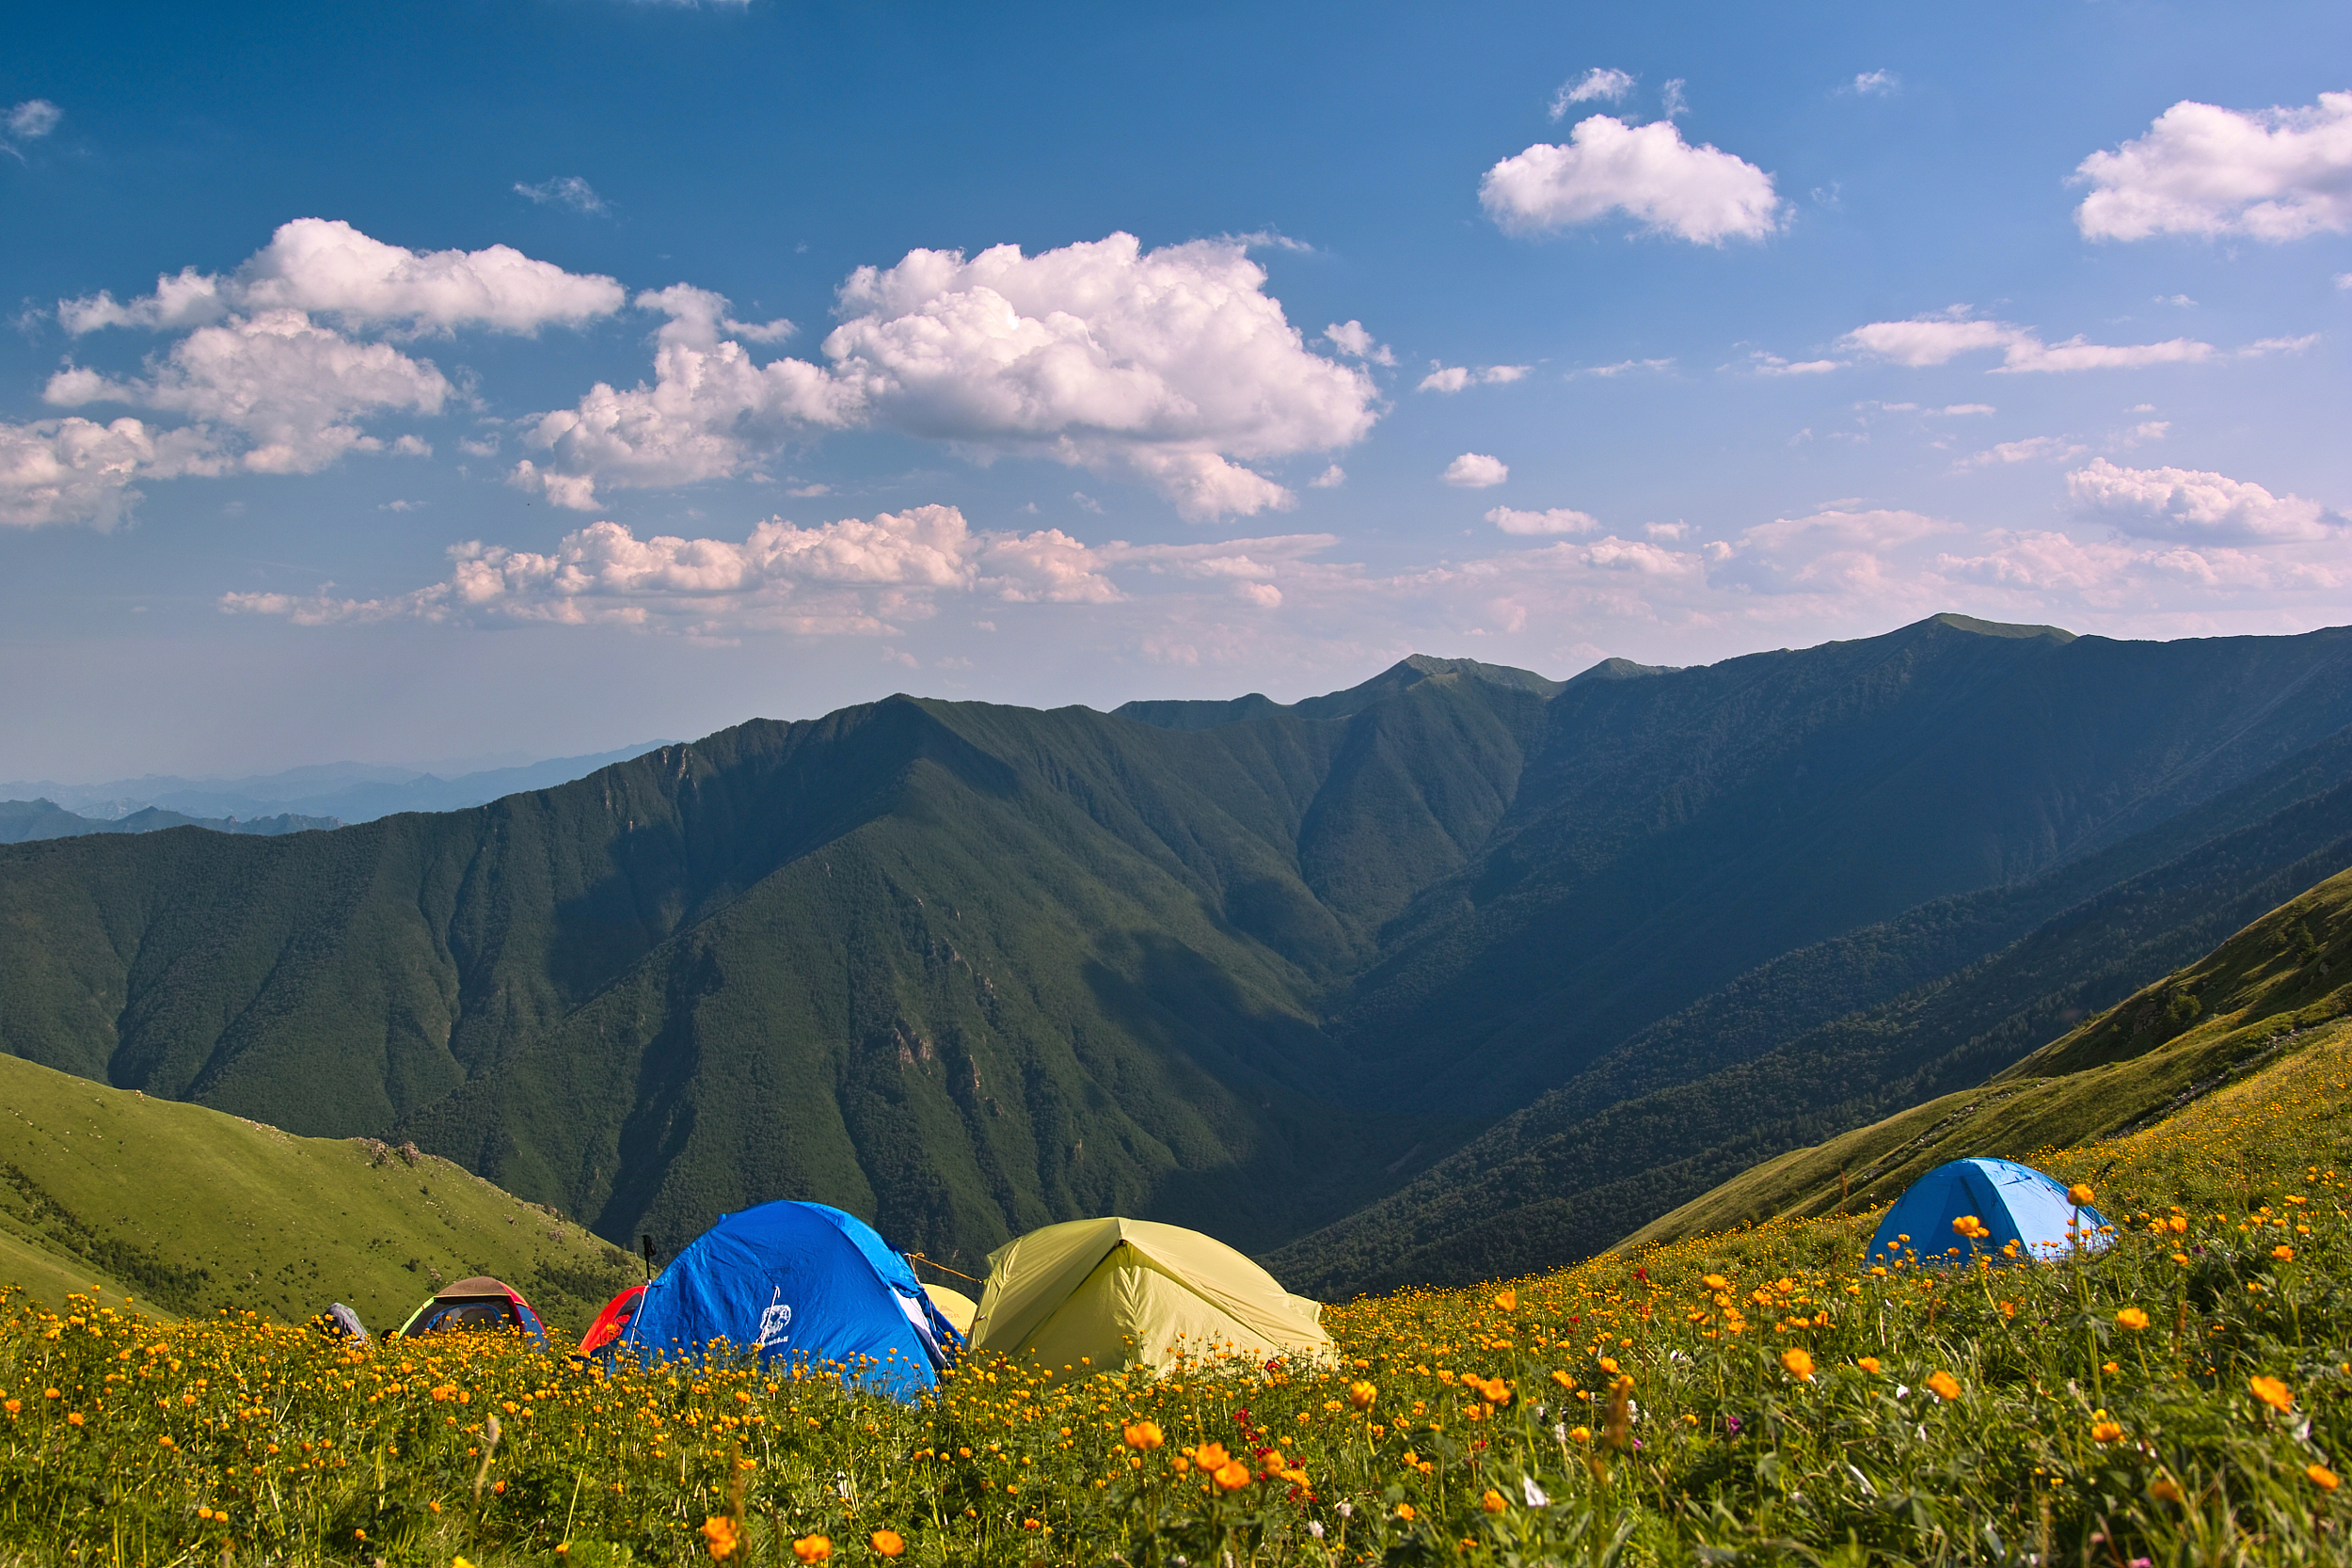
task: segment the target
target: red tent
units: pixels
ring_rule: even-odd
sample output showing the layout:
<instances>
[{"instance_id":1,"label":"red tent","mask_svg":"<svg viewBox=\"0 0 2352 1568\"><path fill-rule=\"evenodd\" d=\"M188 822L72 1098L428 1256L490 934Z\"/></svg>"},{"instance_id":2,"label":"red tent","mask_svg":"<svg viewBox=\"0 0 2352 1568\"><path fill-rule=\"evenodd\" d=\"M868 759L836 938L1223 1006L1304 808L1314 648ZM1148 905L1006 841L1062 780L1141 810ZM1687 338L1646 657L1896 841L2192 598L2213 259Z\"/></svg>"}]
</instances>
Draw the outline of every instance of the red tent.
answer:
<instances>
[{"instance_id":1,"label":"red tent","mask_svg":"<svg viewBox=\"0 0 2352 1568\"><path fill-rule=\"evenodd\" d=\"M582 1356L593 1354L619 1337L634 1315L646 1290L642 1284L628 1289L615 1295L604 1307L584 1335L577 1354Z\"/></svg>"}]
</instances>

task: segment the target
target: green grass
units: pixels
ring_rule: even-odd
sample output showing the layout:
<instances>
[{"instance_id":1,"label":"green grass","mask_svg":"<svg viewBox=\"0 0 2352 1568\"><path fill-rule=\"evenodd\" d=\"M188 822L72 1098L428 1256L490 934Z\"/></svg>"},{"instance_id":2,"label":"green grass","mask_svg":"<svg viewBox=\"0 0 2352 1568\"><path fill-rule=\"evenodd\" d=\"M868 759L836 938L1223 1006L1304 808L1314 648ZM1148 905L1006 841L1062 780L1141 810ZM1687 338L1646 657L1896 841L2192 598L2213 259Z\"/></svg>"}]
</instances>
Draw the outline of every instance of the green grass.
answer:
<instances>
[{"instance_id":1,"label":"green grass","mask_svg":"<svg viewBox=\"0 0 2352 1568\"><path fill-rule=\"evenodd\" d=\"M0 1276L53 1306L97 1285L110 1302L128 1294L152 1312L202 1318L225 1307L298 1323L340 1298L373 1326L395 1326L440 1283L489 1272L520 1289L547 1317L578 1331L635 1267L625 1254L543 1209L524 1203L449 1162L361 1140L304 1139L219 1112L109 1088L10 1057L0 1058Z\"/></svg>"}]
</instances>

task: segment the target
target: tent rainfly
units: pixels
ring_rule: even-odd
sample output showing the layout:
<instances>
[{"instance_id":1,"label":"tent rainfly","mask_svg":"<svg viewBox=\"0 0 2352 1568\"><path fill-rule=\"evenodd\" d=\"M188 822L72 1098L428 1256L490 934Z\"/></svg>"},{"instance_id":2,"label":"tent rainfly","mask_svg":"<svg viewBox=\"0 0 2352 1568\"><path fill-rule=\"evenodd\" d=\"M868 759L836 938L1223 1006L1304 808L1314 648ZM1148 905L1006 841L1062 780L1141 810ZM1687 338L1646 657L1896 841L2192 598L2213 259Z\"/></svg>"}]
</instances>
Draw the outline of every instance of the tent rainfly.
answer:
<instances>
[{"instance_id":1,"label":"tent rainfly","mask_svg":"<svg viewBox=\"0 0 2352 1568\"><path fill-rule=\"evenodd\" d=\"M1320 1323L1321 1304L1287 1292L1266 1271L1239 1252L1205 1235L1170 1225L1120 1218L1071 1221L1034 1231L994 1251L972 1336L974 1348L1041 1362L1049 1370L1090 1364L1097 1369L1138 1365L1163 1370L1176 1359L1234 1354L1261 1361L1278 1357L1323 1358L1331 1353L1331 1339Z\"/></svg>"},{"instance_id":2,"label":"tent rainfly","mask_svg":"<svg viewBox=\"0 0 2352 1568\"><path fill-rule=\"evenodd\" d=\"M977 1305L972 1298L949 1287L927 1282L923 1287L937 1310L968 1340L977 1315Z\"/></svg>"},{"instance_id":3,"label":"tent rainfly","mask_svg":"<svg viewBox=\"0 0 2352 1568\"><path fill-rule=\"evenodd\" d=\"M761 1362L837 1370L847 1380L908 1402L930 1388L961 1343L961 1336L932 1305L908 1263L862 1220L828 1205L785 1199L727 1215L681 1251L644 1291L609 1348L651 1361L672 1356L699 1359L716 1350L754 1354Z\"/></svg>"},{"instance_id":4,"label":"tent rainfly","mask_svg":"<svg viewBox=\"0 0 2352 1568\"><path fill-rule=\"evenodd\" d=\"M530 1335L543 1350L547 1344L546 1333L535 1312L519 1293L493 1276L471 1276L448 1286L422 1304L396 1333L404 1338L432 1333L479 1329L519 1328Z\"/></svg>"},{"instance_id":5,"label":"tent rainfly","mask_svg":"<svg viewBox=\"0 0 2352 1568\"><path fill-rule=\"evenodd\" d=\"M1886 1266L1906 1259L1918 1265L1969 1261L1984 1254L1997 1263L2018 1256L2046 1259L2109 1245L2103 1217L2095 1208L2072 1204L2065 1185L2033 1167L2007 1160L1974 1157L1936 1166L1918 1179L1891 1205L1869 1242L1866 1262Z\"/></svg>"},{"instance_id":6,"label":"tent rainfly","mask_svg":"<svg viewBox=\"0 0 2352 1568\"><path fill-rule=\"evenodd\" d=\"M636 1312L647 1287L644 1285L635 1285L621 1291L604 1307L584 1335L576 1354L585 1357L593 1354L619 1337Z\"/></svg>"}]
</instances>

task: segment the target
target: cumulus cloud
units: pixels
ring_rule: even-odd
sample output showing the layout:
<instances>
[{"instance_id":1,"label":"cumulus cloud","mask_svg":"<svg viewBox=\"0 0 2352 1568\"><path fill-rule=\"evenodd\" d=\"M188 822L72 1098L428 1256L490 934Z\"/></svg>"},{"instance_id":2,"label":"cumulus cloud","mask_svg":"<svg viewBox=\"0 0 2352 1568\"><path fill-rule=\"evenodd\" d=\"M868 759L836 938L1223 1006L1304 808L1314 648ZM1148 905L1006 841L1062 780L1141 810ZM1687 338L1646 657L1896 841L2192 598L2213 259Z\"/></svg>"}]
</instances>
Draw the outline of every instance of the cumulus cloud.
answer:
<instances>
[{"instance_id":1,"label":"cumulus cloud","mask_svg":"<svg viewBox=\"0 0 2352 1568\"><path fill-rule=\"evenodd\" d=\"M2156 364L2202 362L2217 356L2213 344L2184 338L2134 345L2095 344L2079 336L2057 344L2046 343L2035 331L2010 324L1968 316L1963 307L1949 311L1900 321L1875 322L1854 329L1840 340L1841 346L1869 354L1914 368L1943 365L1964 354L1998 349L2004 354L1997 372L2061 372L2090 370L2140 368Z\"/></svg>"},{"instance_id":2,"label":"cumulus cloud","mask_svg":"<svg viewBox=\"0 0 2352 1568\"><path fill-rule=\"evenodd\" d=\"M1295 497L1245 462L1353 444L1376 420L1376 389L1366 372L1309 352L1240 240L1200 241L1145 252L1134 236L1120 233L1030 257L1009 245L976 254L915 249L892 268L862 267L838 291L838 325L820 345L826 365L789 358L755 365L699 290L640 296L673 315L658 341L655 385L620 392L599 383L576 408L542 415L527 439L548 455L517 468L517 479L567 507L593 508L597 485L671 484L736 474L794 436L847 427L881 428L955 444L976 454L1027 453L1142 479L1194 520L1290 506Z\"/></svg>"},{"instance_id":3,"label":"cumulus cloud","mask_svg":"<svg viewBox=\"0 0 2352 1568\"><path fill-rule=\"evenodd\" d=\"M1512 233L1552 230L1624 213L1653 232L1670 234L1699 244L1719 245L1728 238L1760 239L1777 229L1780 204L1769 173L1709 144L1689 145L1669 119L1636 127L1604 114L1577 123L1566 145L1539 143L1496 164L1481 181L1481 202L1498 224Z\"/></svg>"},{"instance_id":4,"label":"cumulus cloud","mask_svg":"<svg viewBox=\"0 0 2352 1568\"><path fill-rule=\"evenodd\" d=\"M1440 474L1441 481L1448 485L1464 488L1482 488L1499 485L1507 480L1509 470L1507 465L1492 455L1466 451L1454 459Z\"/></svg>"},{"instance_id":5,"label":"cumulus cloud","mask_svg":"<svg viewBox=\"0 0 2352 1568\"><path fill-rule=\"evenodd\" d=\"M1621 69L1595 67L1581 77L1563 83L1554 95L1549 109L1549 117L1555 122L1565 118L1572 104L1597 101L1616 103L1630 93L1635 85L1635 78Z\"/></svg>"},{"instance_id":6,"label":"cumulus cloud","mask_svg":"<svg viewBox=\"0 0 2352 1568\"><path fill-rule=\"evenodd\" d=\"M1599 527L1598 521L1589 514L1568 508L1554 508L1542 511L1529 511L1498 506L1486 514L1484 518L1505 533L1524 535L1578 533L1590 532Z\"/></svg>"},{"instance_id":7,"label":"cumulus cloud","mask_svg":"<svg viewBox=\"0 0 2352 1568\"><path fill-rule=\"evenodd\" d=\"M580 325L620 309L627 296L610 277L573 274L500 244L476 251L420 252L377 241L342 221L304 217L280 226L268 245L230 276L216 277L186 269L177 277L159 277L155 293L120 305L107 293L58 303L58 319L76 335L107 326L179 327L212 320L233 311L294 310L335 316L347 330L389 326L422 332L475 327L529 335L548 325Z\"/></svg>"},{"instance_id":8,"label":"cumulus cloud","mask_svg":"<svg viewBox=\"0 0 2352 1568\"><path fill-rule=\"evenodd\" d=\"M2311 106L2239 112L2192 101L2179 102L2158 117L2145 135L2086 157L2075 176L2093 187L2074 214L2086 238L2130 241L2163 233L2241 235L2274 244L2320 233L2352 231L2352 92L2328 92Z\"/></svg>"},{"instance_id":9,"label":"cumulus cloud","mask_svg":"<svg viewBox=\"0 0 2352 1568\"><path fill-rule=\"evenodd\" d=\"M1485 385L1512 383L1524 378L1532 368L1524 365L1496 365L1482 367L1448 367L1433 360L1433 370L1418 384L1417 390L1454 394L1474 384Z\"/></svg>"},{"instance_id":10,"label":"cumulus cloud","mask_svg":"<svg viewBox=\"0 0 2352 1568\"><path fill-rule=\"evenodd\" d=\"M143 474L160 479L183 473L217 471L218 461L208 437L194 431L157 432L135 418L122 418L106 424L75 417L0 426L0 524L21 527L84 521L103 530L119 522L139 497L133 482Z\"/></svg>"},{"instance_id":11,"label":"cumulus cloud","mask_svg":"<svg viewBox=\"0 0 2352 1568\"><path fill-rule=\"evenodd\" d=\"M1847 90L1860 96L1892 96L1900 89L1900 77L1894 71L1883 68L1857 74L1848 86Z\"/></svg>"},{"instance_id":12,"label":"cumulus cloud","mask_svg":"<svg viewBox=\"0 0 2352 1568\"><path fill-rule=\"evenodd\" d=\"M1347 477L1343 468L1335 463L1327 467L1325 470L1308 483L1310 488L1334 488L1345 483Z\"/></svg>"},{"instance_id":13,"label":"cumulus cloud","mask_svg":"<svg viewBox=\"0 0 2352 1568\"><path fill-rule=\"evenodd\" d=\"M199 328L179 341L141 376L119 381L78 367L53 374L43 399L57 407L116 402L184 416L195 421L206 448L215 448L223 430L238 434L233 458L223 446L212 469L183 466L178 471L315 472L347 451L382 450L382 442L364 434L353 420L362 415L398 409L437 415L452 388L437 368L381 342L360 342L312 322L301 311L276 309Z\"/></svg>"},{"instance_id":14,"label":"cumulus cloud","mask_svg":"<svg viewBox=\"0 0 2352 1568\"><path fill-rule=\"evenodd\" d=\"M1331 324L1327 326L1326 337L1343 356L1386 366L1393 366L1396 362L1393 351L1386 345L1380 344L1359 321L1352 319L1344 324Z\"/></svg>"},{"instance_id":15,"label":"cumulus cloud","mask_svg":"<svg viewBox=\"0 0 2352 1568\"><path fill-rule=\"evenodd\" d=\"M596 215L608 213L607 203L586 180L578 176L562 176L536 183L516 182L513 188L515 192L540 205L560 205L583 214Z\"/></svg>"},{"instance_id":16,"label":"cumulus cloud","mask_svg":"<svg viewBox=\"0 0 2352 1568\"><path fill-rule=\"evenodd\" d=\"M2209 471L2167 467L2145 469L2123 467L2100 457L2068 477L2069 495L2079 513L2137 537L2192 542L2215 541L2253 545L2317 541L2334 536L2344 520L2318 502L2293 495L2277 496L2261 485Z\"/></svg>"}]
</instances>

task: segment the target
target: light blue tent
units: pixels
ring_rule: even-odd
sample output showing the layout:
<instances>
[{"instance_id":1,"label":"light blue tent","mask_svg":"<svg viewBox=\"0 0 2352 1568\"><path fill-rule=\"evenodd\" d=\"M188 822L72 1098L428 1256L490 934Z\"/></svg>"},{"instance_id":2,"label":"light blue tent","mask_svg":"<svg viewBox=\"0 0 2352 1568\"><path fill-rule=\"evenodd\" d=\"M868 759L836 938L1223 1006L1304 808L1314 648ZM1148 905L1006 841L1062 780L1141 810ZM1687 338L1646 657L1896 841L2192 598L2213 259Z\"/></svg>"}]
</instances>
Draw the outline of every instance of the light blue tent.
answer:
<instances>
[{"instance_id":1,"label":"light blue tent","mask_svg":"<svg viewBox=\"0 0 2352 1568\"><path fill-rule=\"evenodd\" d=\"M811 1202L777 1201L724 1217L684 1249L650 1284L612 1346L647 1361L681 1357L698 1360L714 1351L755 1354L762 1363L834 1372L874 1391L909 1401L931 1386L961 1339L926 1294L908 1263L865 1223L836 1208Z\"/></svg>"},{"instance_id":2,"label":"light blue tent","mask_svg":"<svg viewBox=\"0 0 2352 1568\"><path fill-rule=\"evenodd\" d=\"M1866 1262L1883 1265L1907 1258L1918 1264L1969 1261L1981 1253L2005 1262L2007 1243L2017 1242L2020 1255L2049 1259L2072 1254L2078 1239L2083 1250L2100 1250L2113 1240L2101 1232L2106 1221L2095 1208L2073 1206L2063 1184L2035 1168L2003 1159L1977 1158L1947 1163L1930 1171L1914 1182L1887 1212L1871 1238ZM1974 1215L1988 1234L1979 1239L1957 1234L1954 1222Z\"/></svg>"}]
</instances>

